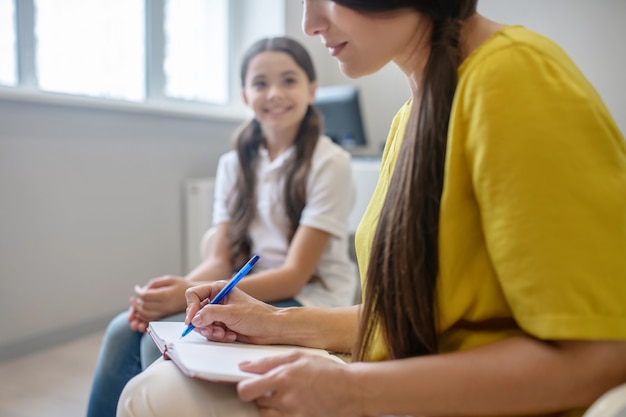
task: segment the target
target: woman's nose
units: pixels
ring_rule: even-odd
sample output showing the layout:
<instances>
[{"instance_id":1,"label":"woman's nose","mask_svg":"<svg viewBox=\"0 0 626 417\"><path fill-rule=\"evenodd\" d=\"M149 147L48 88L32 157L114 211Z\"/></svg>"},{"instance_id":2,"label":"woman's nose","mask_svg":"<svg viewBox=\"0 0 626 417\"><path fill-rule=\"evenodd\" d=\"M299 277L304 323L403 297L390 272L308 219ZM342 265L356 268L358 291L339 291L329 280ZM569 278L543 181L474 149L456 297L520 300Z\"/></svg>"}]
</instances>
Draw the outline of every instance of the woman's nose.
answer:
<instances>
[{"instance_id":1,"label":"woman's nose","mask_svg":"<svg viewBox=\"0 0 626 417\"><path fill-rule=\"evenodd\" d=\"M325 31L327 27L327 20L325 15L327 4L332 2L328 0L304 0L303 3L302 28L303 32L310 36L314 36L319 35Z\"/></svg>"}]
</instances>

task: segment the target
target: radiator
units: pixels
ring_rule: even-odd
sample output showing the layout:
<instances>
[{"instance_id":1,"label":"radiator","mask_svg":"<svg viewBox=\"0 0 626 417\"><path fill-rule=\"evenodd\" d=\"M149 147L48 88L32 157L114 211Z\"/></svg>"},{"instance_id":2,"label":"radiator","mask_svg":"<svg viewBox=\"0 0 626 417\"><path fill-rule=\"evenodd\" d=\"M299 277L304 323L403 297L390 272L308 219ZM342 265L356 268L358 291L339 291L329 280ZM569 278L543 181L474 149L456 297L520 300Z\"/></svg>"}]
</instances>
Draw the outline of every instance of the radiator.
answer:
<instances>
[{"instance_id":1,"label":"radiator","mask_svg":"<svg viewBox=\"0 0 626 417\"><path fill-rule=\"evenodd\" d=\"M200 244L202 236L212 226L212 218L214 195L214 178L191 178L184 181L184 201L183 240L184 244L183 251L183 267L186 274L199 264L201 260L200 249Z\"/></svg>"}]
</instances>

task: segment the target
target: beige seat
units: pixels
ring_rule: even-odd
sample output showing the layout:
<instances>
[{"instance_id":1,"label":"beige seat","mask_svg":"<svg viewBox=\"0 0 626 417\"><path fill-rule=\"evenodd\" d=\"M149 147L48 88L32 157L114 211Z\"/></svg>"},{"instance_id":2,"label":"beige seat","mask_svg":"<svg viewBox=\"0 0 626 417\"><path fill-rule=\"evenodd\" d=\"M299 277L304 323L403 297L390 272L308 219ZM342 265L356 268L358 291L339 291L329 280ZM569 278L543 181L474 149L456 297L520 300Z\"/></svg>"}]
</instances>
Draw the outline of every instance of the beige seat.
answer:
<instances>
[{"instance_id":1,"label":"beige seat","mask_svg":"<svg viewBox=\"0 0 626 417\"><path fill-rule=\"evenodd\" d=\"M610 390L604 394L592 404L592 405L582 417L626 417L626 383L625 383Z\"/></svg>"}]
</instances>

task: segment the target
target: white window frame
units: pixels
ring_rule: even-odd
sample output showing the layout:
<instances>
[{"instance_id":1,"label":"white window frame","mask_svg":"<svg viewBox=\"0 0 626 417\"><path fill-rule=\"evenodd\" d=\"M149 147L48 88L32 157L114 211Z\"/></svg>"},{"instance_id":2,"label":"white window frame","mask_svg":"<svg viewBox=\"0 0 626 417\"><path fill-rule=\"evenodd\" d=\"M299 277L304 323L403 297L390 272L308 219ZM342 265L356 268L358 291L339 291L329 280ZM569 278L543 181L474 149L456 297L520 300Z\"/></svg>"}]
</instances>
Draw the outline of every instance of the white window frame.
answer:
<instances>
[{"instance_id":1,"label":"white window frame","mask_svg":"<svg viewBox=\"0 0 626 417\"><path fill-rule=\"evenodd\" d=\"M243 105L240 92L239 67L241 56L247 47L254 41L262 37L282 35L286 34L286 21L285 0L230 0L229 11L229 99L227 104L213 104L166 97L164 93L163 50L164 37L162 25L152 25L152 21L163 20L164 0L146 0L146 101L137 102L46 92L39 89L37 85L35 59L34 16L34 0L16 0L17 62L17 84L13 86L0 85L0 100L11 100L37 102L55 105L89 107L149 113L162 113L194 116L202 118L241 119L250 116L249 110Z\"/></svg>"}]
</instances>

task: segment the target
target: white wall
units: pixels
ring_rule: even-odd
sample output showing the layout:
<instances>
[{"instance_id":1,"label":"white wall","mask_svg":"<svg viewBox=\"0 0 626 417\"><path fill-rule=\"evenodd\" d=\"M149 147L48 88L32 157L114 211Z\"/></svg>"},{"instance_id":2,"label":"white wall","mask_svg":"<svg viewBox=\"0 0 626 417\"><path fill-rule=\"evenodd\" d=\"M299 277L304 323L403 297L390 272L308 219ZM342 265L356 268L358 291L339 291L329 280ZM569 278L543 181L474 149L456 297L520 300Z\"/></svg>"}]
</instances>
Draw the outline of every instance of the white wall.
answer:
<instances>
[{"instance_id":1,"label":"white wall","mask_svg":"<svg viewBox=\"0 0 626 417\"><path fill-rule=\"evenodd\" d=\"M214 175L218 156L230 148L231 134L238 122L45 104L0 99L0 360L41 348L104 326L115 313L125 310L134 284L143 284L149 278L170 273L179 274L182 269L182 184L185 178Z\"/></svg>"},{"instance_id":2,"label":"white wall","mask_svg":"<svg viewBox=\"0 0 626 417\"><path fill-rule=\"evenodd\" d=\"M184 116L167 111L99 106L88 100L72 100L73 105L54 98L36 102L32 97L7 93L7 88L0 90L0 360L30 352L103 327L114 314L127 308L133 286L162 274L183 274L183 229L182 186L186 178L214 176L218 156L231 148L230 139L243 114L237 107L222 111L228 118L209 118L201 114ZM246 47L252 37L284 32L284 0L240 0L235 2L239 20L232 34ZM235 75L232 88L239 92L239 82ZM262 13L269 15L264 20L257 17Z\"/></svg>"},{"instance_id":3,"label":"white wall","mask_svg":"<svg viewBox=\"0 0 626 417\"><path fill-rule=\"evenodd\" d=\"M182 183L188 177L213 176L218 156L229 148L232 131L238 123L234 121L46 104L0 97L0 360L40 348L103 326L113 314L125 308L133 285L162 274L182 272ZM626 3L622 0L480 0L480 12L499 21L522 23L553 38L568 51L599 90L622 130L626 131L626 85L621 78L626 58L622 42L626 37ZM389 66L379 73L356 81L362 88L366 126L374 151L383 143L390 122L397 109L409 96L405 79L394 66ZM305 37L300 30L301 3L285 0L287 33L302 40L312 52L322 85L350 82L337 70L337 65L317 39Z\"/></svg>"}]
</instances>

